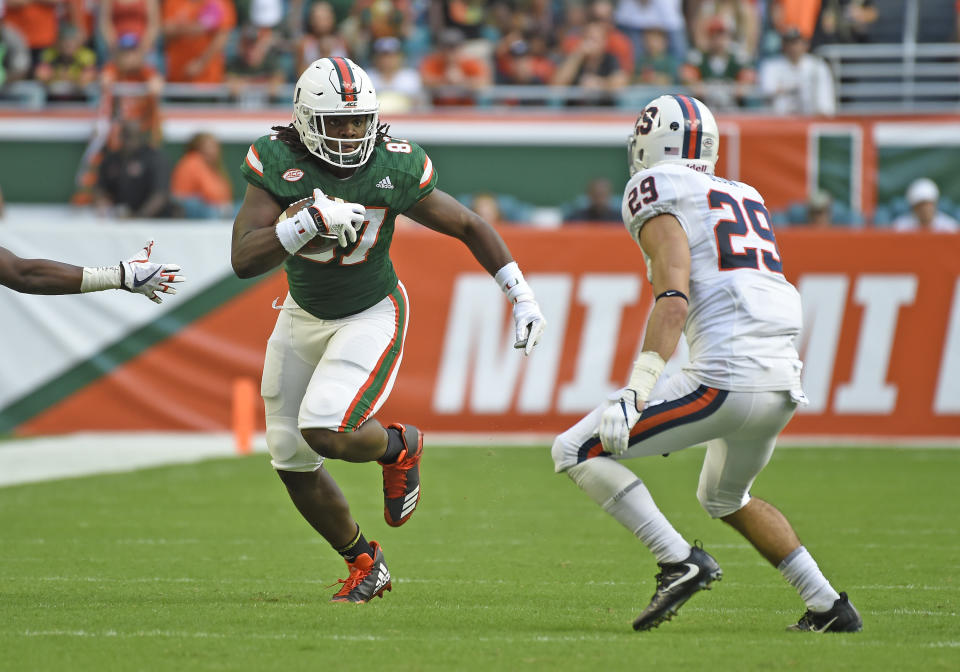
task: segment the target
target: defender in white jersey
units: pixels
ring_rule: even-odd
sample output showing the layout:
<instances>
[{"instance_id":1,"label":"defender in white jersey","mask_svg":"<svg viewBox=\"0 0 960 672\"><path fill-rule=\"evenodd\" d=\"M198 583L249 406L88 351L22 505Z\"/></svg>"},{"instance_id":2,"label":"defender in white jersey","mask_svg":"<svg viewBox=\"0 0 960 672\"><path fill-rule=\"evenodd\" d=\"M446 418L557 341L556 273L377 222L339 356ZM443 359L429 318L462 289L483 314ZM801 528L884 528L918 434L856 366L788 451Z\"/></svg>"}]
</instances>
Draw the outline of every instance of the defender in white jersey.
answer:
<instances>
[{"instance_id":1,"label":"defender in white jersey","mask_svg":"<svg viewBox=\"0 0 960 672\"><path fill-rule=\"evenodd\" d=\"M753 187L713 176L719 148L718 128L710 110L698 100L682 95L664 95L650 102L640 114L628 143L631 178L625 189L622 212L626 229L641 248L656 299L629 383L555 440L552 451L556 472L563 472L651 550L660 565L655 594L632 627L646 631L669 619L693 595L723 576L714 557L682 538L657 507L643 482L619 461L626 458L666 454L706 442L708 446L696 494L705 511L736 528L799 592L808 610L790 630L852 632L862 629L861 618L846 596L831 586L784 516L769 503L749 495L751 484L772 456L777 436L804 400L800 382L801 363L794 343L802 325L798 291L784 278L782 260L763 199ZM690 363L678 373L661 379L665 363L675 351L681 332L688 342Z\"/></svg>"}]
</instances>

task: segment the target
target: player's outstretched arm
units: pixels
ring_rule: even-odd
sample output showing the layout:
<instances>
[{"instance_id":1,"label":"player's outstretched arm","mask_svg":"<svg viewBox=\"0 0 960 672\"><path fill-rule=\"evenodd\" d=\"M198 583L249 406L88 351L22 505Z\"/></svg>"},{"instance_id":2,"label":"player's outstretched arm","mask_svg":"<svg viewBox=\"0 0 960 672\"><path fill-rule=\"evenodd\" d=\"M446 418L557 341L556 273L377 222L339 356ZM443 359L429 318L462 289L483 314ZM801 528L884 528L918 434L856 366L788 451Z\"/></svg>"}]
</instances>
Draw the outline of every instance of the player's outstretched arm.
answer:
<instances>
[{"instance_id":1,"label":"player's outstretched arm","mask_svg":"<svg viewBox=\"0 0 960 672\"><path fill-rule=\"evenodd\" d=\"M129 259L108 267L81 267L45 259L23 259L0 246L0 284L22 293L52 295L84 293L112 289L124 289L131 292L143 294L156 303L162 303L161 293L175 294L177 290L171 284L182 282L185 278L179 274L180 266L173 264L164 264L149 262L154 241L150 240L145 246Z\"/></svg>"},{"instance_id":2,"label":"player's outstretched arm","mask_svg":"<svg viewBox=\"0 0 960 672\"><path fill-rule=\"evenodd\" d=\"M23 259L0 246L0 284L20 293L52 295L80 293L83 274L81 267L45 259Z\"/></svg>"},{"instance_id":3,"label":"player's outstretched arm","mask_svg":"<svg viewBox=\"0 0 960 672\"><path fill-rule=\"evenodd\" d=\"M619 455L628 449L629 433L638 420L654 386L677 345L687 317L688 305L690 262L689 244L685 233L675 217L666 213L655 217L646 222L640 232L640 244L650 260L652 281L655 303L647 323L642 350L634 364L629 381L618 402L608 407L601 416L598 433L605 450Z\"/></svg>"},{"instance_id":4,"label":"player's outstretched arm","mask_svg":"<svg viewBox=\"0 0 960 672\"><path fill-rule=\"evenodd\" d=\"M408 210L405 214L421 224L433 230L459 239L465 244L483 268L494 277L512 304L516 333L515 348L523 350L525 355L529 355L544 331L546 323L532 290L514 261L503 239L491 225L448 194L438 189L434 190Z\"/></svg>"}]
</instances>

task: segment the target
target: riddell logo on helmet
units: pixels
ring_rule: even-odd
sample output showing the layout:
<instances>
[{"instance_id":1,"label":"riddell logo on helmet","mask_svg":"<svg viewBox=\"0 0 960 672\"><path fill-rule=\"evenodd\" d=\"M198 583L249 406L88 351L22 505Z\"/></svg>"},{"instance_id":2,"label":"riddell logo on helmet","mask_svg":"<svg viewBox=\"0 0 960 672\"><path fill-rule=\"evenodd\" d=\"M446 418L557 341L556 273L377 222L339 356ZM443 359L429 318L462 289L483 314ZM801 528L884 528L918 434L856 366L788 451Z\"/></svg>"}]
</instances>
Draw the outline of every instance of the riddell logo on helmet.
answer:
<instances>
[{"instance_id":1,"label":"riddell logo on helmet","mask_svg":"<svg viewBox=\"0 0 960 672\"><path fill-rule=\"evenodd\" d=\"M295 182L301 179L304 175L304 171L300 169L295 168L291 168L282 173L282 179L289 182Z\"/></svg>"}]
</instances>

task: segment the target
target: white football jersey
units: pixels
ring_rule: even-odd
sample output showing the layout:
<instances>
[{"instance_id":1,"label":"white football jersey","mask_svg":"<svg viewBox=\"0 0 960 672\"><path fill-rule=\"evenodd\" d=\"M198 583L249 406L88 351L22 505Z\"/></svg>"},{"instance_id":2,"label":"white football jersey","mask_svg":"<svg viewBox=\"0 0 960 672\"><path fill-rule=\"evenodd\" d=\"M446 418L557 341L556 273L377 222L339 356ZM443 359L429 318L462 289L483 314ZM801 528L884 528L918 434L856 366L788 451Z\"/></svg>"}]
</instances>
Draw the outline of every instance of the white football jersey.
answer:
<instances>
[{"instance_id":1,"label":"white football jersey","mask_svg":"<svg viewBox=\"0 0 960 672\"><path fill-rule=\"evenodd\" d=\"M632 238L639 243L640 228L647 220L662 213L675 216L688 237L691 259L689 310L684 332L689 348L690 362L684 370L707 386L732 391L790 390L797 401L803 400L800 384L801 363L794 343L802 325L800 297L794 286L785 279L770 217L757 190L745 183L730 181L674 164L661 164L634 174L626 186L622 208L623 221ZM651 261L644 252L649 278Z\"/></svg>"}]
</instances>

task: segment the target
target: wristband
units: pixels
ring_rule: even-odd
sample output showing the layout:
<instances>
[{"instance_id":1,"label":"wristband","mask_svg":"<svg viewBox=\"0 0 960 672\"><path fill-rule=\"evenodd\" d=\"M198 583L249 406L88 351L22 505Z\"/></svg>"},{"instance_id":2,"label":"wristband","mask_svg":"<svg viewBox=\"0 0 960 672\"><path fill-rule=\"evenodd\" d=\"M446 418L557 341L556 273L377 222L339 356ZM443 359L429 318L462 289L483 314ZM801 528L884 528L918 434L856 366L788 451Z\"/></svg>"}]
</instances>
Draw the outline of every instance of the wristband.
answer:
<instances>
[{"instance_id":1,"label":"wristband","mask_svg":"<svg viewBox=\"0 0 960 672\"><path fill-rule=\"evenodd\" d=\"M655 297L655 301L658 301L662 298L670 298L674 297L683 299L689 305L689 298L683 293L678 290L674 290L666 290Z\"/></svg>"},{"instance_id":2,"label":"wristband","mask_svg":"<svg viewBox=\"0 0 960 672\"><path fill-rule=\"evenodd\" d=\"M637 357L627 386L636 392L637 400L642 403L647 401L657 381L665 366L665 362L658 352L652 351L644 351Z\"/></svg>"},{"instance_id":3,"label":"wristband","mask_svg":"<svg viewBox=\"0 0 960 672\"><path fill-rule=\"evenodd\" d=\"M102 267L83 267L80 293L86 293L121 288L121 270L119 264L118 266Z\"/></svg>"},{"instance_id":4,"label":"wristband","mask_svg":"<svg viewBox=\"0 0 960 672\"><path fill-rule=\"evenodd\" d=\"M290 255L294 255L316 235L318 230L309 212L309 208L305 208L292 217L285 218L277 222L275 229L278 240L283 247Z\"/></svg>"},{"instance_id":5,"label":"wristband","mask_svg":"<svg viewBox=\"0 0 960 672\"><path fill-rule=\"evenodd\" d=\"M506 295L508 299L511 303L515 303L521 300L532 300L534 296L532 289L525 280L521 271L515 261L512 261L498 270L494 277L501 289Z\"/></svg>"}]
</instances>

